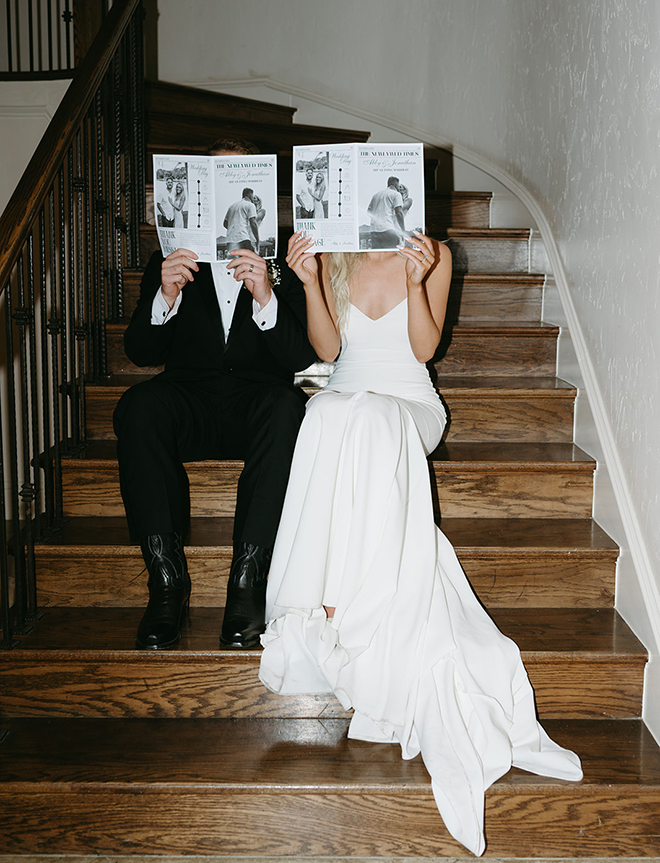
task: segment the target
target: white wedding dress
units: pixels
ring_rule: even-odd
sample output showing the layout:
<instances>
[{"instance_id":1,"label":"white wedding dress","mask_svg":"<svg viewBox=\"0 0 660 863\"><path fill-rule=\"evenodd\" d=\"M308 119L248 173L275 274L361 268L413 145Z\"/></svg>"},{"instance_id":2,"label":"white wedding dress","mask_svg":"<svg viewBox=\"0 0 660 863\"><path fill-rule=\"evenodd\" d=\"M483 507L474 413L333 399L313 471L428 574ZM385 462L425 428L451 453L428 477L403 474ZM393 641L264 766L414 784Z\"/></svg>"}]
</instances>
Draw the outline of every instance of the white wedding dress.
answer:
<instances>
[{"instance_id":1,"label":"white wedding dress","mask_svg":"<svg viewBox=\"0 0 660 863\"><path fill-rule=\"evenodd\" d=\"M484 852L484 791L513 765L538 774L576 781L583 777L577 755L554 744L536 720L533 692L515 644L499 632L474 595L449 541L434 523L427 455L438 445L447 418L424 365L415 360L407 334L407 301L374 321L352 306L339 360L325 390L310 399L298 439L269 577L267 596L268 627L262 638L261 681L272 691L284 694L333 692L345 708L354 708L348 736L373 742L398 742L406 760L422 753L439 811L450 834L478 856ZM333 620L327 620L323 605L336 608Z\"/></svg>"}]
</instances>

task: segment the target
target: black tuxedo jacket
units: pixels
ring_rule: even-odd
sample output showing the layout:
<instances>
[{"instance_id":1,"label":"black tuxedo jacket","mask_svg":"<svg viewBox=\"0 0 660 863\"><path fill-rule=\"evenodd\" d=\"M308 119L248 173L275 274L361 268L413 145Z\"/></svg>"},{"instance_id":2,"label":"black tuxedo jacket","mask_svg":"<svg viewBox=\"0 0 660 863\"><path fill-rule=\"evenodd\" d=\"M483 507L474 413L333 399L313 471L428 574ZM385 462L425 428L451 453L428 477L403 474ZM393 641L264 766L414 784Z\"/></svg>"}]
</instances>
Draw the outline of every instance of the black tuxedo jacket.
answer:
<instances>
[{"instance_id":1,"label":"black tuxedo jacket","mask_svg":"<svg viewBox=\"0 0 660 863\"><path fill-rule=\"evenodd\" d=\"M271 329L262 331L252 318L252 296L247 289L240 290L229 335L226 343L210 265L201 262L193 281L185 285L177 314L164 325L151 325L151 311L153 300L161 284L161 265L164 257L156 251L149 261L142 280L139 300L124 337L125 351L130 360L138 366L166 365L161 378L182 381L199 381L227 374L242 379L293 385L294 372L304 369L317 359L307 337L305 296L302 284L284 262L279 263L281 283L273 287L278 300L277 324Z\"/></svg>"}]
</instances>

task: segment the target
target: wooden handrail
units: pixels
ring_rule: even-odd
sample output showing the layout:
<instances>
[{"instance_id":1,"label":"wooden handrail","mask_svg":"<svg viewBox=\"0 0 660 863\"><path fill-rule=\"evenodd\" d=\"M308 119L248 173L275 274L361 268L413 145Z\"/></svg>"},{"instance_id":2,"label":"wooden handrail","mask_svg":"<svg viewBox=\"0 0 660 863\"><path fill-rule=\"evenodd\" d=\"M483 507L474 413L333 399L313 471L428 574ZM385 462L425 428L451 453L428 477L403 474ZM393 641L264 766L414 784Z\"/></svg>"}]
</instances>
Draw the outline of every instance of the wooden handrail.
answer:
<instances>
[{"instance_id":1,"label":"wooden handrail","mask_svg":"<svg viewBox=\"0 0 660 863\"><path fill-rule=\"evenodd\" d=\"M13 267L54 181L63 159L103 79L140 0L115 0L105 20L22 176L18 185L0 218L0 294L4 291Z\"/></svg>"}]
</instances>

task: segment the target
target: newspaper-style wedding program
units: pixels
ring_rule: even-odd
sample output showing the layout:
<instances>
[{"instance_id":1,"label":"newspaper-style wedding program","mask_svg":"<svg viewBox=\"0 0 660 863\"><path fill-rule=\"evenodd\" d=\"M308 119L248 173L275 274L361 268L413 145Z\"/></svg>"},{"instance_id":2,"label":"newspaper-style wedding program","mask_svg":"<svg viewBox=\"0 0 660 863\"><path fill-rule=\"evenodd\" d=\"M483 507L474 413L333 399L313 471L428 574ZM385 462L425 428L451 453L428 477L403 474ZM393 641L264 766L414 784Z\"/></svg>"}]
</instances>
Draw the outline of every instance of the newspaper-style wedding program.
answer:
<instances>
[{"instance_id":1,"label":"newspaper-style wedding program","mask_svg":"<svg viewBox=\"0 0 660 863\"><path fill-rule=\"evenodd\" d=\"M239 248L251 249L267 259L277 256L277 184L275 155L231 155L223 156L153 155L154 204L159 242L164 257L181 247L196 252L200 261L209 262L230 260L229 250Z\"/></svg>"},{"instance_id":2,"label":"newspaper-style wedding program","mask_svg":"<svg viewBox=\"0 0 660 863\"><path fill-rule=\"evenodd\" d=\"M367 144L352 143L293 147L293 193L294 229L314 239L316 248L327 251L392 251L404 243L414 230L423 232L425 221L423 147L422 143L402 144Z\"/></svg>"}]
</instances>

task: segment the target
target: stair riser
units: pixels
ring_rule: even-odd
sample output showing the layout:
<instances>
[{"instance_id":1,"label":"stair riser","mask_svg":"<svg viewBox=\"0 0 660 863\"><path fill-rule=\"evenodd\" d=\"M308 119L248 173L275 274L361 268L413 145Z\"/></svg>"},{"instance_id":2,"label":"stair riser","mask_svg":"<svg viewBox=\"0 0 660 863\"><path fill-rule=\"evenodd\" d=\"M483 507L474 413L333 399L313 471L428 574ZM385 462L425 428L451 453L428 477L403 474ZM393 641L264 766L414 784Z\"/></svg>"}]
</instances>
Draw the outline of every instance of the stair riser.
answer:
<instances>
[{"instance_id":1,"label":"stair riser","mask_svg":"<svg viewBox=\"0 0 660 863\"><path fill-rule=\"evenodd\" d=\"M529 273L529 243L528 239L484 238L452 238L448 244L452 252L454 274L475 273Z\"/></svg>"},{"instance_id":2,"label":"stair riser","mask_svg":"<svg viewBox=\"0 0 660 863\"><path fill-rule=\"evenodd\" d=\"M427 231L436 232L446 227L477 228L489 228L490 198L471 198L455 197L435 195L428 198L426 203ZM281 229L292 229L293 221L293 203L291 194L279 194L277 201L278 224ZM155 226L156 222L154 211L153 186L149 185L146 194L146 223Z\"/></svg>"},{"instance_id":3,"label":"stair riser","mask_svg":"<svg viewBox=\"0 0 660 863\"><path fill-rule=\"evenodd\" d=\"M479 517L488 518L523 517L588 518L591 513L592 491L592 472L556 469L539 472L534 470L500 471L486 468L467 471L445 469L441 463L435 467L437 482L436 508L443 517ZM116 468L75 468L63 462L64 516L123 516L124 512ZM192 516L234 516L239 469L205 463L196 463L187 467L190 483Z\"/></svg>"},{"instance_id":4,"label":"stair riser","mask_svg":"<svg viewBox=\"0 0 660 863\"><path fill-rule=\"evenodd\" d=\"M450 292L447 310L447 320L465 323L496 320L508 325L521 321L537 321L541 320L542 300L542 287L538 285L517 285L513 286L483 283L484 284L466 283L461 286L460 281L455 281Z\"/></svg>"},{"instance_id":5,"label":"stair riser","mask_svg":"<svg viewBox=\"0 0 660 863\"><path fill-rule=\"evenodd\" d=\"M564 397L485 397L480 395L472 397L455 397L448 391L442 395L452 417L444 440L467 441L571 442L573 433L573 414L574 398L571 393ZM118 397L117 391L108 393L88 390L86 406L87 412L87 435L90 440L115 440L112 422L112 416Z\"/></svg>"},{"instance_id":6,"label":"stair riser","mask_svg":"<svg viewBox=\"0 0 660 863\"><path fill-rule=\"evenodd\" d=\"M342 717L348 715L332 696L278 696L266 690L258 679L258 654L246 655L235 661L221 655L177 658L177 654L138 654L137 659L124 652L82 660L74 658L49 660L43 653L38 666L31 657L14 656L0 665L0 710L7 718L17 716L196 718L285 718ZM540 717L585 718L631 718L640 716L644 660L602 661L562 654L523 653L522 656L535 692Z\"/></svg>"},{"instance_id":7,"label":"stair riser","mask_svg":"<svg viewBox=\"0 0 660 863\"><path fill-rule=\"evenodd\" d=\"M502 397L458 397L444 392L443 397L449 409L451 421L444 439L448 441L468 441L567 442L573 440L573 419L574 397L569 394L566 398Z\"/></svg>"},{"instance_id":8,"label":"stair riser","mask_svg":"<svg viewBox=\"0 0 660 863\"><path fill-rule=\"evenodd\" d=\"M529 273L529 239L507 238L469 238L451 239L449 243L453 257L453 270L454 274L475 273ZM155 229L142 227L140 234L140 257L142 265L146 265L153 252L160 249ZM292 228L292 223L290 219L286 227ZM280 253L285 254L286 250L281 248Z\"/></svg>"},{"instance_id":9,"label":"stair riser","mask_svg":"<svg viewBox=\"0 0 660 863\"><path fill-rule=\"evenodd\" d=\"M576 471L551 470L545 471L511 471L490 469L469 471L445 470L443 463L436 463L434 467L436 479L436 508L443 517L479 517L484 518L525 517L590 518L593 492L592 476Z\"/></svg>"},{"instance_id":10,"label":"stair riser","mask_svg":"<svg viewBox=\"0 0 660 863\"><path fill-rule=\"evenodd\" d=\"M80 790L73 787L51 790L21 788L0 794L3 824L0 828L0 844L6 854L206 855L308 857L438 857L464 858L467 851L446 833L429 789L399 788L381 792L284 791L187 788L169 790L154 786L135 789L92 787ZM660 856L659 797L654 789L614 786L596 789L571 785L559 790L524 786L503 791L496 786L486 793L485 820L488 845L485 857L566 857Z\"/></svg>"},{"instance_id":11,"label":"stair riser","mask_svg":"<svg viewBox=\"0 0 660 863\"><path fill-rule=\"evenodd\" d=\"M482 229L490 227L490 196L462 196L460 192L453 196L435 195L427 195L425 208L426 212L426 229L430 234L448 226L462 228L477 228Z\"/></svg>"},{"instance_id":12,"label":"stair riser","mask_svg":"<svg viewBox=\"0 0 660 863\"><path fill-rule=\"evenodd\" d=\"M451 336L451 342L447 344L448 339L443 339L437 356L443 358L435 363L439 374L447 376L459 375L480 376L520 376L525 374L541 376L554 376L556 372L556 337L552 333L542 336L508 336L497 333L490 335L465 335L455 330ZM111 374L140 374L155 373L158 369L139 368L129 361L124 352L123 333L114 328L109 328L107 336L109 370Z\"/></svg>"},{"instance_id":13,"label":"stair riser","mask_svg":"<svg viewBox=\"0 0 660 863\"><path fill-rule=\"evenodd\" d=\"M534 276L528 277L532 282L510 285L501 283L495 280L490 282L485 274L479 281L470 280L464 282L460 276L453 281L448 303L447 316L448 321L465 323L497 320L510 325L517 322L540 321L541 316L543 287ZM139 297L141 272L130 270L124 272L124 316L131 316Z\"/></svg>"},{"instance_id":14,"label":"stair riser","mask_svg":"<svg viewBox=\"0 0 660 863\"><path fill-rule=\"evenodd\" d=\"M550 607L613 607L615 564L613 560L591 562L581 558L579 552L544 557L541 553L519 559L509 556L485 555L479 558L470 552L463 556L459 551L459 558L478 596L487 607ZM123 554L110 554L102 547L91 548L86 555L73 553L67 557L49 555L46 547L36 547L40 606L81 607L94 606L117 607L144 606L147 596L144 563L137 547L127 548ZM193 583L191 605L198 607L221 607L225 605L226 584L231 560L231 548L210 551L188 549L188 565Z\"/></svg>"},{"instance_id":15,"label":"stair riser","mask_svg":"<svg viewBox=\"0 0 660 863\"><path fill-rule=\"evenodd\" d=\"M520 376L524 375L551 376L556 375L556 336L552 334L540 336L508 336L502 332L486 336L482 334L470 335L454 330L451 336L451 342L447 345L447 338L443 336L435 364L438 374L446 376Z\"/></svg>"}]
</instances>

